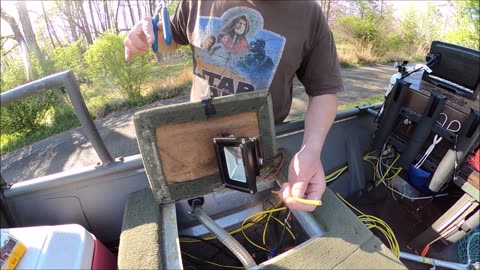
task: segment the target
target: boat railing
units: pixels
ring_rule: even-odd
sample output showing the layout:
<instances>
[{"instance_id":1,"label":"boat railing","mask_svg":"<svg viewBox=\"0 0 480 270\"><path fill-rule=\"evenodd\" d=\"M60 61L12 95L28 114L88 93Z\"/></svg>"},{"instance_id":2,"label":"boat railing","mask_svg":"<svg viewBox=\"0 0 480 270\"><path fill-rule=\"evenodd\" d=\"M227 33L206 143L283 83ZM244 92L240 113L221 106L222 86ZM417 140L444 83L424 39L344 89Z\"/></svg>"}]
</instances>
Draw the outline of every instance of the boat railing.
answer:
<instances>
[{"instance_id":1,"label":"boat railing","mask_svg":"<svg viewBox=\"0 0 480 270\"><path fill-rule=\"evenodd\" d=\"M107 165L116 162L107 148L98 131L90 115L82 95L74 73L70 70L51 75L31 82L15 88L11 90L1 93L0 98L0 105L5 106L26 97L36 95L55 88L65 88L72 104L76 115L80 122L88 139L90 140L95 151L103 164Z\"/></svg>"}]
</instances>

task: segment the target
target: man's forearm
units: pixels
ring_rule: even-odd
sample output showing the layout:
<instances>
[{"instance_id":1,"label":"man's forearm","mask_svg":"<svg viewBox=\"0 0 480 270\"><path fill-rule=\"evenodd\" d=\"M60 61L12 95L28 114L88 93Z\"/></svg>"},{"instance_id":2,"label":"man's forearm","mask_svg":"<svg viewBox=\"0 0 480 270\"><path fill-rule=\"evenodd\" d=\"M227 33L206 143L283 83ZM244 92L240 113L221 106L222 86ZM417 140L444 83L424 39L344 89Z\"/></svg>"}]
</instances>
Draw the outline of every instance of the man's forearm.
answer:
<instances>
[{"instance_id":1,"label":"man's forearm","mask_svg":"<svg viewBox=\"0 0 480 270\"><path fill-rule=\"evenodd\" d=\"M310 96L307 110L305 114L305 124L304 135L301 149L308 149L308 151L315 151L320 156L326 137L332 125L336 115L337 103L336 94L324 94L326 95L314 96Z\"/></svg>"}]
</instances>

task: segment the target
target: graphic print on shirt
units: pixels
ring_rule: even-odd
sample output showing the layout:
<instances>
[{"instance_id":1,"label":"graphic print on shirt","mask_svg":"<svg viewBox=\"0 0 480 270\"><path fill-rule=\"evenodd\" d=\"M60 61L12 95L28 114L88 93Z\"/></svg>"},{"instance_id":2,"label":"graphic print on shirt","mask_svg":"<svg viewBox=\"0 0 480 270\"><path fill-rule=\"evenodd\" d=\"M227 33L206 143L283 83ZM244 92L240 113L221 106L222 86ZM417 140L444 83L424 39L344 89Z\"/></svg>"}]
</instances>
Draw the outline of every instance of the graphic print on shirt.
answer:
<instances>
[{"instance_id":1,"label":"graphic print on shirt","mask_svg":"<svg viewBox=\"0 0 480 270\"><path fill-rule=\"evenodd\" d=\"M198 17L196 23L195 32L193 36L194 54L194 71L195 75L205 80L205 88L204 93L198 93L202 98L209 95L216 96L267 89L269 88L283 52L286 38L263 28L264 24L263 18L259 12L247 7L236 7L225 11L221 17Z\"/></svg>"}]
</instances>

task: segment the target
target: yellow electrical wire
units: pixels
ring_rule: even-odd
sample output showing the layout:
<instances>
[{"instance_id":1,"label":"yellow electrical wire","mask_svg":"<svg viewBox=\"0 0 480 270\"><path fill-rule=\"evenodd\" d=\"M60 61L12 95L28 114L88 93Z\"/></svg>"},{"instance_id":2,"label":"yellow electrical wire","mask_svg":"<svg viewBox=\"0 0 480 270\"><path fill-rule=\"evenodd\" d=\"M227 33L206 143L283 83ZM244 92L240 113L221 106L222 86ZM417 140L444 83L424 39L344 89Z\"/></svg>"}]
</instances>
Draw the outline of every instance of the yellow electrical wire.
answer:
<instances>
[{"instance_id":1,"label":"yellow electrical wire","mask_svg":"<svg viewBox=\"0 0 480 270\"><path fill-rule=\"evenodd\" d=\"M388 174L391 169L392 169L394 164L397 162L401 155L397 154L394 160L391 165L387 168L387 170L383 176L380 179L376 184L375 182L375 187L382 183L386 180L385 178ZM401 168L400 167L395 175L395 176L399 174L401 170ZM390 177L389 179L391 179Z\"/></svg>"},{"instance_id":2,"label":"yellow electrical wire","mask_svg":"<svg viewBox=\"0 0 480 270\"><path fill-rule=\"evenodd\" d=\"M287 231L287 233L288 231L291 236L293 240L296 240L296 238L292 231L291 230L288 226L285 227ZM273 219L282 226L285 226L285 224L277 218L274 216L272 216Z\"/></svg>"},{"instance_id":3,"label":"yellow electrical wire","mask_svg":"<svg viewBox=\"0 0 480 270\"><path fill-rule=\"evenodd\" d=\"M321 206L322 204L323 203L319 200L311 200L300 198L296 196L292 196L293 199L298 202L304 204L316 206Z\"/></svg>"},{"instance_id":4,"label":"yellow electrical wire","mask_svg":"<svg viewBox=\"0 0 480 270\"><path fill-rule=\"evenodd\" d=\"M238 233L242 231L242 229L247 229L254 225L259 221L265 217L266 216L260 216L255 219L251 221L253 222L245 225L246 226L240 227L238 228L229 232L231 235ZM202 240L195 239L191 239L187 240L185 239L181 239L180 242L183 243L194 243L199 242ZM278 200L274 202L275 203L266 209L269 210L273 209L283 203L282 202L279 198ZM212 236L208 237L200 238L205 241L213 240L217 238L218 237ZM258 214L263 212L259 212L255 214Z\"/></svg>"},{"instance_id":5,"label":"yellow electrical wire","mask_svg":"<svg viewBox=\"0 0 480 270\"><path fill-rule=\"evenodd\" d=\"M345 200L341 195L337 193L336 195L349 207L361 215L357 217L370 229L375 228L379 230L386 238L392 252L399 259L400 249L399 244L393 231L389 225L386 222L379 218L371 215L367 215L361 211L356 208Z\"/></svg>"},{"instance_id":6,"label":"yellow electrical wire","mask_svg":"<svg viewBox=\"0 0 480 270\"><path fill-rule=\"evenodd\" d=\"M338 171L337 175L331 176L333 173L327 176L326 177L326 183L328 183L335 180L348 169L348 166L345 166L340 169L336 171Z\"/></svg>"},{"instance_id":7,"label":"yellow electrical wire","mask_svg":"<svg viewBox=\"0 0 480 270\"><path fill-rule=\"evenodd\" d=\"M376 148L375 150L372 151L366 154L365 156L370 156L372 154L377 152Z\"/></svg>"},{"instance_id":8,"label":"yellow electrical wire","mask_svg":"<svg viewBox=\"0 0 480 270\"><path fill-rule=\"evenodd\" d=\"M265 224L262 236L262 242L264 246L267 246L266 241L266 233L270 219L271 218L273 213L270 213L268 216L268 217Z\"/></svg>"},{"instance_id":9,"label":"yellow electrical wire","mask_svg":"<svg viewBox=\"0 0 480 270\"><path fill-rule=\"evenodd\" d=\"M366 224L369 229L372 228L376 228L382 232L388 241L393 253L395 254L399 254L399 246L398 242L395 237L393 231L387 223L377 217L369 215L361 215L359 218L361 217L362 222Z\"/></svg>"},{"instance_id":10,"label":"yellow electrical wire","mask_svg":"<svg viewBox=\"0 0 480 270\"><path fill-rule=\"evenodd\" d=\"M269 218L271 217L273 219L282 226L284 226L291 236L293 240L296 240L295 236L288 226L286 226L286 224L274 216L272 216L272 213L270 213ZM267 247L266 242L266 233L267 229L269 222L268 224L268 219L267 219L262 236L262 241L265 247L266 245Z\"/></svg>"},{"instance_id":11,"label":"yellow electrical wire","mask_svg":"<svg viewBox=\"0 0 480 270\"><path fill-rule=\"evenodd\" d=\"M330 180L329 179L342 173L347 169L348 169L348 168L347 164L346 166L342 167L327 175L326 176L326 180Z\"/></svg>"},{"instance_id":12,"label":"yellow electrical wire","mask_svg":"<svg viewBox=\"0 0 480 270\"><path fill-rule=\"evenodd\" d=\"M225 268L236 269L245 269L245 267L235 266L222 265L217 263L202 259L185 252L182 251L181 253L186 256L192 258L201 262L205 263L219 267Z\"/></svg>"},{"instance_id":13,"label":"yellow electrical wire","mask_svg":"<svg viewBox=\"0 0 480 270\"><path fill-rule=\"evenodd\" d=\"M375 165L372 160L378 160L378 158L374 156L369 156L371 155L367 154L363 157L363 160L369 162L375 170L376 165L375 167Z\"/></svg>"},{"instance_id":14,"label":"yellow electrical wire","mask_svg":"<svg viewBox=\"0 0 480 270\"><path fill-rule=\"evenodd\" d=\"M323 203L319 200L313 200L303 199L296 196L292 196L293 199L298 202L304 204L312 205L317 206L321 206L322 204ZM280 193L277 191L273 191L272 189L272 194L276 194Z\"/></svg>"},{"instance_id":15,"label":"yellow electrical wire","mask_svg":"<svg viewBox=\"0 0 480 270\"><path fill-rule=\"evenodd\" d=\"M249 243L258 248L266 251L270 251L268 249L259 245L251 240L246 234L244 230L252 226L258 222L263 219L268 215L269 220L271 218L281 225L285 227L288 232L294 240L296 239L294 234L289 227L273 215L274 212L282 211L288 209L285 207L276 208L283 203L280 199L276 201L267 210L255 213L247 217L242 223L241 227L228 233L233 234L237 233L241 231L244 237ZM232 266L223 265L213 262L202 259L182 251L182 254L186 256L205 263L216 266L224 268L239 269L244 269L244 267ZM180 242L185 243L199 242L200 241L195 239L191 241L187 240L180 240ZM201 240L209 240L216 239L216 237L206 237ZM266 245L265 235L266 233L264 230L263 244ZM248 220L252 220L251 223L245 224ZM268 219L267 222L265 228L266 229L268 223Z\"/></svg>"},{"instance_id":16,"label":"yellow electrical wire","mask_svg":"<svg viewBox=\"0 0 480 270\"><path fill-rule=\"evenodd\" d=\"M246 234L244 230L245 224L245 222L254 217L259 215L263 215L275 212L282 211L288 209L285 207L280 207L282 208L277 208L269 210L266 210L261 212L255 213L247 217L242 223L241 227L241 231L244 237L249 243L258 248L263 250L268 251L268 249L259 245L251 240Z\"/></svg>"}]
</instances>

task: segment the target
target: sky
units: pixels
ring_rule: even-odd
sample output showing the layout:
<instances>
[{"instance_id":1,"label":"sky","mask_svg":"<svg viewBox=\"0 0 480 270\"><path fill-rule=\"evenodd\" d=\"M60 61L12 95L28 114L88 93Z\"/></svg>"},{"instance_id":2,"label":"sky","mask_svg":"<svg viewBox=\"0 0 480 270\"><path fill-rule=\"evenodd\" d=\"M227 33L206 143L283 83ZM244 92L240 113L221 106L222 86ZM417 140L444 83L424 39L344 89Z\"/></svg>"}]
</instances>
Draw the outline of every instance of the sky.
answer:
<instances>
[{"instance_id":1,"label":"sky","mask_svg":"<svg viewBox=\"0 0 480 270\"><path fill-rule=\"evenodd\" d=\"M428 2L440 2L438 1L418 1L396 0L391 1L385 1L391 3L393 7L397 10L396 14L401 14L401 11L411 5L415 6L417 8L421 9L426 7ZM29 11L30 18L33 23L37 17L41 15L42 11L42 6L41 1L37 0L33 1L27 1L27 8ZM18 14L15 6L16 0L1 0L0 3L1 7L10 15L18 20ZM3 36L13 34L8 24L2 20L1 20L0 24L1 28L1 35ZM45 7L47 10L53 3L50 1L44 1Z\"/></svg>"},{"instance_id":2,"label":"sky","mask_svg":"<svg viewBox=\"0 0 480 270\"><path fill-rule=\"evenodd\" d=\"M37 17L41 15L42 11L42 5L41 1L38 0L34 1L25 1L32 23ZM17 1L13 0L1 0L0 5L3 10L11 16L15 18L19 24L18 17L18 13L15 5ZM13 34L9 25L5 21L1 20L0 24L1 30L1 34L2 36L10 34ZM45 8L48 9L51 4L53 4L48 1L44 1Z\"/></svg>"}]
</instances>

